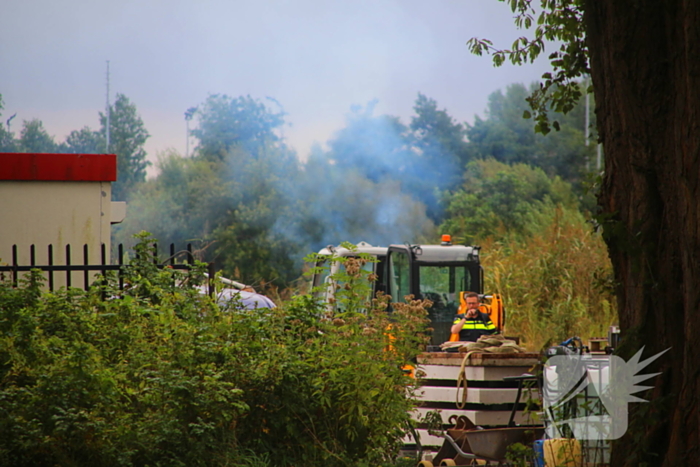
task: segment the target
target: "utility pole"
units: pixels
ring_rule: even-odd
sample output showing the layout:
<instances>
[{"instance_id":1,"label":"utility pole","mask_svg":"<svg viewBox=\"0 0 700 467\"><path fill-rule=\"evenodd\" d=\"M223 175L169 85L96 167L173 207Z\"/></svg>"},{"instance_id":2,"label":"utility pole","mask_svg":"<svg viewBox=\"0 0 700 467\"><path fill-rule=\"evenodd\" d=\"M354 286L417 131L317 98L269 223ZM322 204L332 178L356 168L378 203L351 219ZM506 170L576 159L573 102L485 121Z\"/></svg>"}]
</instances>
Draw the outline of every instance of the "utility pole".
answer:
<instances>
[{"instance_id":1,"label":"utility pole","mask_svg":"<svg viewBox=\"0 0 700 467\"><path fill-rule=\"evenodd\" d=\"M110 91L110 73L109 66L110 62L107 59L106 86L106 139L106 147L105 149L106 153L109 153L110 139Z\"/></svg>"},{"instance_id":2,"label":"utility pole","mask_svg":"<svg viewBox=\"0 0 700 467\"><path fill-rule=\"evenodd\" d=\"M190 132L189 123L190 121L193 117L197 110L197 107L191 107L186 110L185 114L186 126L186 157L189 157L189 148Z\"/></svg>"}]
</instances>

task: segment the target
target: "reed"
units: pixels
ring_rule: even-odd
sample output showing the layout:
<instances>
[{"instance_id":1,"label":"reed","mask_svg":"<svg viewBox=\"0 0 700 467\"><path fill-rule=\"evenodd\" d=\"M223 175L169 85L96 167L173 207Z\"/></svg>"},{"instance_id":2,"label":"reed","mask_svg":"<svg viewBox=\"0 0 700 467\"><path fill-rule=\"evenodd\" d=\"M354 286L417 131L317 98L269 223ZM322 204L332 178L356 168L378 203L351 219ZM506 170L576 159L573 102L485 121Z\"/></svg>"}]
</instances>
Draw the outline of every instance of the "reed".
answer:
<instances>
[{"instance_id":1,"label":"reed","mask_svg":"<svg viewBox=\"0 0 700 467\"><path fill-rule=\"evenodd\" d=\"M530 350L536 351L553 342L558 342L572 336L579 336L585 341L592 337L606 336L608 327L618 320L612 288L612 267L603 240L579 211L557 205L543 210L535 215L529 225L529 234L516 234L506 235L497 240L492 237L483 242L483 255L487 292L501 293L504 298L507 314L506 329L508 334L521 337L523 345Z\"/></svg>"}]
</instances>

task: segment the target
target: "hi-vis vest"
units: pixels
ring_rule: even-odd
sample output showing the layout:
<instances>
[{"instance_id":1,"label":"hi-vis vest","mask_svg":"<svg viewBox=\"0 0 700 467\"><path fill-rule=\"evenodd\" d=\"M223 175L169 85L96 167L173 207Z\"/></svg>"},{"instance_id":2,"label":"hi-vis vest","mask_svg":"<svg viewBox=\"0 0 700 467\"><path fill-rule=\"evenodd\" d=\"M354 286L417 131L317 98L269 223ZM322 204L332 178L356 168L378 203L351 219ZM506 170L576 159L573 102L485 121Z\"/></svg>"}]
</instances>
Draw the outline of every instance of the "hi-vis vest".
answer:
<instances>
[{"instance_id":1,"label":"hi-vis vest","mask_svg":"<svg viewBox=\"0 0 700 467\"><path fill-rule=\"evenodd\" d=\"M462 327L459 334L459 341L476 341L480 336L485 335L494 334L497 330L487 314L479 312L475 318L467 318ZM460 320L464 318L465 314L460 314L455 317L453 324L458 324Z\"/></svg>"}]
</instances>

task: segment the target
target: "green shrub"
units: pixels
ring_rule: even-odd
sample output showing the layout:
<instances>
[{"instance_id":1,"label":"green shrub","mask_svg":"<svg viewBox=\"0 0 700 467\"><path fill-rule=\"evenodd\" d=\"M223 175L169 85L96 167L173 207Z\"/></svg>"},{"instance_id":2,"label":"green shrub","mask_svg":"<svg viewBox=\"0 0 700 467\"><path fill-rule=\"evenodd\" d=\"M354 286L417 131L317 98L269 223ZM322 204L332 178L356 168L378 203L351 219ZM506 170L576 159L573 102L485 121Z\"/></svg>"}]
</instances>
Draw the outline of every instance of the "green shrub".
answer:
<instances>
[{"instance_id":1,"label":"green shrub","mask_svg":"<svg viewBox=\"0 0 700 467\"><path fill-rule=\"evenodd\" d=\"M18 288L0 282L0 465L52 465L219 466L365 465L393 459L408 422L413 381L402 374L401 367L417 350L414 340L422 325L423 303L415 303L394 314L393 342L385 331L390 321L380 307L347 316L330 316L309 296L300 296L275 309L246 310L234 303L221 308L194 288L203 278L201 268L185 273L170 269L160 270L148 261L150 237L142 236L138 256L124 271L127 288L120 292L112 280L87 292L67 288L54 293L41 292L39 274L33 274Z\"/></svg>"}]
</instances>

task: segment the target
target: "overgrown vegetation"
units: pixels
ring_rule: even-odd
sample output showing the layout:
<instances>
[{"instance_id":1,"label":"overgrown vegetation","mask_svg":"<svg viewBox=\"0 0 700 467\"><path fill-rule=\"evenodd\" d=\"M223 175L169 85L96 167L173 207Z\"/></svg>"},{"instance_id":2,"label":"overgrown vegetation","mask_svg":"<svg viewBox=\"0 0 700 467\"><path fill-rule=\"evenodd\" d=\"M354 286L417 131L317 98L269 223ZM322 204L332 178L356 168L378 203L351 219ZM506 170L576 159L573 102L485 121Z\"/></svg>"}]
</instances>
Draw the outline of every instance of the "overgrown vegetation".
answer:
<instances>
[{"instance_id":1,"label":"overgrown vegetation","mask_svg":"<svg viewBox=\"0 0 700 467\"><path fill-rule=\"evenodd\" d=\"M120 94L112 110L110 146L118 154L120 183L112 187L116 199L128 201L129 209L125 222L114 226L114 242L133 246L132 236L143 230L151 232L163 243L192 244L200 261L213 262L227 277L255 285L259 290L286 289L300 277L304 256L331 243L366 241L376 246L440 238L434 227L455 217L444 198L459 190L467 164L491 158L506 164L525 164L539 168L547 175L571 183L576 196L582 196L582 181L590 167L594 147L584 145L585 107L577 106L568 116L557 114L562 130L546 137L533 134L531 123L521 118L527 107L528 87L520 83L491 93L484 118L476 117L473 124L458 122L434 100L418 92L409 121L376 113L376 101L351 108L344 124L326 143L325 149L319 145L300 158L283 138L287 115L270 100L214 94L185 112L196 147L187 158L171 150L158 154L157 177L145 181L145 154L142 146L148 134L134 104ZM97 132L86 127L70 134L64 143L56 143L38 121L26 122L20 136L0 128L0 151L104 152L106 121L101 115L102 128ZM587 209L594 203L586 202L580 207Z\"/></svg>"},{"instance_id":2,"label":"overgrown vegetation","mask_svg":"<svg viewBox=\"0 0 700 467\"><path fill-rule=\"evenodd\" d=\"M487 292L497 292L503 295L507 310L507 331L512 335L521 336L528 347L535 351L549 342L576 336L585 338L606 336L608 326L617 322L612 289L612 270L603 240L581 210L570 185L557 177L549 177L540 169L523 164L508 165L492 160L474 161L467 167L464 186L449 198L448 212L450 216L440 229L455 234L458 241L481 244Z\"/></svg>"},{"instance_id":3,"label":"overgrown vegetation","mask_svg":"<svg viewBox=\"0 0 700 467\"><path fill-rule=\"evenodd\" d=\"M285 114L250 96L231 97L216 93L187 112L198 145L188 159L173 151L160 154L157 177L135 185L126 193L130 210L124 222L116 227L115 242L133 246L132 234L146 229L164 243L192 243L198 260L212 262L224 276L250 284L271 296L288 298L304 289L301 278L304 256L329 244L364 241L381 247L394 243L438 242L439 234L450 233L457 242L482 245L487 291L505 295L511 333L522 335L533 348L571 333L586 337L603 335L616 316L610 289L611 267L599 235L593 232L594 193L585 190L593 176L595 144L585 144L586 107L578 104L567 113L548 111L560 129L545 136L533 133L532 122L522 118L529 107L526 99L537 87L517 83L491 93L483 118L477 116L473 124L457 122L432 99L418 93L410 123L390 115L375 115L375 102L351 108L345 125L327 143L326 150L317 145L303 162L284 141ZM86 147L99 133L72 134L69 147ZM569 92L581 91L581 83L571 82ZM14 136L0 132L0 139L14 141Z\"/></svg>"},{"instance_id":4,"label":"overgrown vegetation","mask_svg":"<svg viewBox=\"0 0 700 467\"><path fill-rule=\"evenodd\" d=\"M612 270L604 243L599 234L595 233L580 213L557 206L549 208L539 229L530 236L510 243L491 241L484 244L484 249L490 253L484 255L484 264L487 288L502 294L507 305L507 333L523 337L526 346L532 350L538 350L549 342L560 341L573 336L579 336L586 340L592 337L606 337L609 326L618 322L612 284Z\"/></svg>"},{"instance_id":5,"label":"overgrown vegetation","mask_svg":"<svg viewBox=\"0 0 700 467\"><path fill-rule=\"evenodd\" d=\"M54 293L41 292L40 274L31 274L17 289L0 282L0 464L20 466L53 465L218 466L283 466L306 465L351 466L376 465L393 462L410 416L412 379L404 377L401 368L418 351L426 305L416 301L393 314L392 337L386 332L389 324L382 302L366 309L367 313L330 314L309 296L300 296L276 309L246 311L235 303L221 308L194 287L203 277L199 267L188 273L156 268L150 261L133 260L125 271L128 288L120 292L111 281L88 292L67 288ZM143 236L137 248L141 258L150 258L151 239ZM367 281L361 270L349 269L354 281Z\"/></svg>"}]
</instances>

